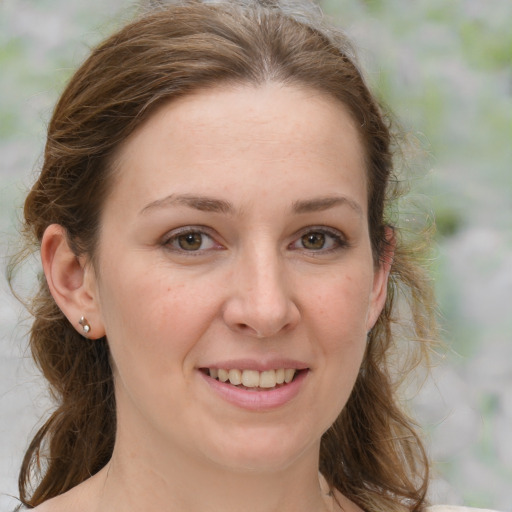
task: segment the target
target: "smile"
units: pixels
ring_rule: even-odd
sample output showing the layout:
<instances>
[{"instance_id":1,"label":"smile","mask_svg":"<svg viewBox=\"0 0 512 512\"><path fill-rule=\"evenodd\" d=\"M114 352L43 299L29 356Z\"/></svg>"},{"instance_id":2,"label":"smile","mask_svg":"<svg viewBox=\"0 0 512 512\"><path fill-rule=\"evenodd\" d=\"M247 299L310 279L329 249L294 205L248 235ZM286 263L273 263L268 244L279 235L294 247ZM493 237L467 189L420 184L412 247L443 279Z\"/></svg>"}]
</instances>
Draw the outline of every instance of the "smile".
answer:
<instances>
[{"instance_id":1,"label":"smile","mask_svg":"<svg viewBox=\"0 0 512 512\"><path fill-rule=\"evenodd\" d=\"M252 368L248 369L234 368L213 368L207 367L199 368L199 374L212 391L224 400L242 409L260 412L282 407L293 401L303 388L310 372L309 368L301 365L301 367L289 368L265 369L261 371Z\"/></svg>"},{"instance_id":2,"label":"smile","mask_svg":"<svg viewBox=\"0 0 512 512\"><path fill-rule=\"evenodd\" d=\"M271 389L292 382L298 370L289 368L281 368L262 371L243 369L226 369L208 368L205 371L210 377L224 383L228 383L241 388L256 388Z\"/></svg>"}]
</instances>

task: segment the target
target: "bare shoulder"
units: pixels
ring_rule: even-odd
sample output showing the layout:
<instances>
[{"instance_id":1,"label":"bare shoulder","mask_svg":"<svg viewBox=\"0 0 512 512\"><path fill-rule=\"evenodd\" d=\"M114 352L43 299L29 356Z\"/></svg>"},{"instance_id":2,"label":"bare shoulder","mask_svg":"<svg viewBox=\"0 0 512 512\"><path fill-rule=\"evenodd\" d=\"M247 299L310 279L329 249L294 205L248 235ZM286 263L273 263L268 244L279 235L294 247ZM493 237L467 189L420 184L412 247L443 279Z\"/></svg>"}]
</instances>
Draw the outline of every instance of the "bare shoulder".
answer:
<instances>
[{"instance_id":1,"label":"bare shoulder","mask_svg":"<svg viewBox=\"0 0 512 512\"><path fill-rule=\"evenodd\" d=\"M97 499L98 495L98 488L102 486L103 481L100 475L101 471L62 494L47 500L36 507L30 510L30 512L91 512L98 509ZM20 512L26 511L28 509L21 509Z\"/></svg>"},{"instance_id":2,"label":"bare shoulder","mask_svg":"<svg viewBox=\"0 0 512 512\"><path fill-rule=\"evenodd\" d=\"M63 494L50 499L30 510L30 512L86 512L92 510L93 500L86 501L82 488L83 483ZM29 509L21 509L20 512L25 511Z\"/></svg>"},{"instance_id":3,"label":"bare shoulder","mask_svg":"<svg viewBox=\"0 0 512 512\"><path fill-rule=\"evenodd\" d=\"M30 510L30 512L60 512L64 510L60 500L57 498L53 498L41 504ZM27 511L30 509L22 508L20 512Z\"/></svg>"},{"instance_id":4,"label":"bare shoulder","mask_svg":"<svg viewBox=\"0 0 512 512\"><path fill-rule=\"evenodd\" d=\"M32 509L31 510L30 508L31 512L50 512L53 510L49 502L46 502ZM19 512L25 511L30 509L23 508L19 510L21 511Z\"/></svg>"}]
</instances>

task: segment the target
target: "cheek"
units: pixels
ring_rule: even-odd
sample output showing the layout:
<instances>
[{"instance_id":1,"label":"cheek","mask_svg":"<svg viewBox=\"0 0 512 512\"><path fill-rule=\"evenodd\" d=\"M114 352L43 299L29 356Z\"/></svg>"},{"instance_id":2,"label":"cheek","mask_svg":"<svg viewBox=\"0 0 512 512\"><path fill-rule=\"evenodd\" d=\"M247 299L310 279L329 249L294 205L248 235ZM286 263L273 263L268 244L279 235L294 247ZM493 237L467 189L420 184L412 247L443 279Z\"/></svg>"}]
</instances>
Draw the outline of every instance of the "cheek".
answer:
<instances>
[{"instance_id":1,"label":"cheek","mask_svg":"<svg viewBox=\"0 0 512 512\"><path fill-rule=\"evenodd\" d=\"M322 393L325 393L323 403L328 403L329 416L328 421L334 421L348 399L358 374L365 353L367 336L366 325L369 308L371 288L367 274L363 272L358 274L353 273L332 279L321 288L311 297L310 320L310 326L315 338L315 346L322 368Z\"/></svg>"},{"instance_id":2,"label":"cheek","mask_svg":"<svg viewBox=\"0 0 512 512\"><path fill-rule=\"evenodd\" d=\"M351 277L344 277L331 281L311 296L309 324L310 336L314 333L314 348L316 352L318 365L316 375L318 386L315 396L315 403L312 417L317 418L318 428L324 432L331 426L345 406L356 381L366 348L366 321L369 304L369 292L365 282Z\"/></svg>"},{"instance_id":3,"label":"cheek","mask_svg":"<svg viewBox=\"0 0 512 512\"><path fill-rule=\"evenodd\" d=\"M154 367L165 368L182 360L201 336L214 315L214 311L212 294L202 286L195 285L193 280L179 279L175 272L155 267L137 272L132 266L131 273L123 272L122 265L108 269L108 282L104 282L101 288L102 308L107 335L114 359L119 366L122 360L135 364L140 360L151 361ZM123 275L129 275L130 279L125 279Z\"/></svg>"},{"instance_id":4,"label":"cheek","mask_svg":"<svg viewBox=\"0 0 512 512\"><path fill-rule=\"evenodd\" d=\"M354 338L366 337L366 323L369 311L370 303L371 286L369 276L365 273L356 276L348 273L326 281L323 286L317 287L315 293L310 296L310 306L311 317L319 328L326 331L328 339L347 340Z\"/></svg>"}]
</instances>

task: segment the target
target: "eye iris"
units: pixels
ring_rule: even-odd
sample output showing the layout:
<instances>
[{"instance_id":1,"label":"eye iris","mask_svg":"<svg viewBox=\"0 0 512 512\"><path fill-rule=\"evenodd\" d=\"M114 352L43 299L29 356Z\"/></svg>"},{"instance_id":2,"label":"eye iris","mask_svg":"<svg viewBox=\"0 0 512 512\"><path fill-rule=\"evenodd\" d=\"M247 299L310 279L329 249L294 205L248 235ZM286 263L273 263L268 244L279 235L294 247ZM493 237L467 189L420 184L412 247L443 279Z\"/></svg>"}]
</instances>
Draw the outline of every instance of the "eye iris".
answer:
<instances>
[{"instance_id":1,"label":"eye iris","mask_svg":"<svg viewBox=\"0 0 512 512\"><path fill-rule=\"evenodd\" d=\"M322 249L325 244L325 235L322 233L308 233L302 237L302 241L303 245L306 249Z\"/></svg>"},{"instance_id":2,"label":"eye iris","mask_svg":"<svg viewBox=\"0 0 512 512\"><path fill-rule=\"evenodd\" d=\"M181 249L186 250L197 250L201 247L202 241L202 237L200 233L188 233L178 237L178 243Z\"/></svg>"}]
</instances>

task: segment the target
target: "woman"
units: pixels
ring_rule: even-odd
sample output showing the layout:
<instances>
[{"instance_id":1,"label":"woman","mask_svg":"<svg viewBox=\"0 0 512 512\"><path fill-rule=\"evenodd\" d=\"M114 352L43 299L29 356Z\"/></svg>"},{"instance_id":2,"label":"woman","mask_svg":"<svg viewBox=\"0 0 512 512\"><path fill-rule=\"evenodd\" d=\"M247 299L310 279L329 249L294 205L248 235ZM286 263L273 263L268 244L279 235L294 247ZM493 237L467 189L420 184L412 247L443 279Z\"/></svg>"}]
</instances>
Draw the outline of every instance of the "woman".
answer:
<instances>
[{"instance_id":1,"label":"woman","mask_svg":"<svg viewBox=\"0 0 512 512\"><path fill-rule=\"evenodd\" d=\"M389 222L391 202L396 196L390 131L386 119L355 66L349 44L341 34L323 26L313 13L282 9L272 2L241 1L215 4L192 2L159 10L128 25L97 48L69 82L50 121L43 168L25 203L27 245L41 251L44 276L33 304L32 352L58 400L58 407L31 442L19 477L22 504L42 512L161 510L342 511L425 510L429 463L413 424L402 411L396 395L398 376L393 374L400 336L410 335L425 354L434 329L432 297L427 278L412 259L417 252ZM409 303L410 317L398 323L397 300Z\"/></svg>"}]
</instances>

